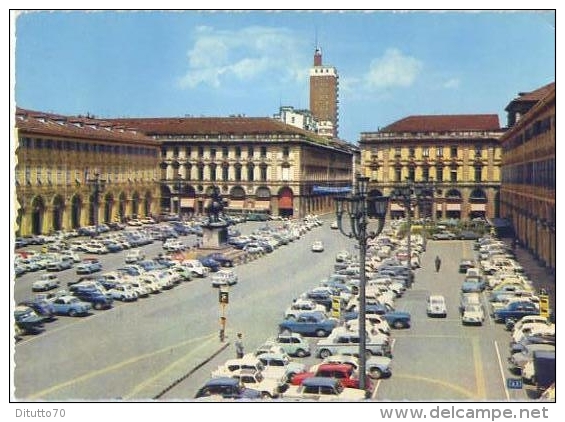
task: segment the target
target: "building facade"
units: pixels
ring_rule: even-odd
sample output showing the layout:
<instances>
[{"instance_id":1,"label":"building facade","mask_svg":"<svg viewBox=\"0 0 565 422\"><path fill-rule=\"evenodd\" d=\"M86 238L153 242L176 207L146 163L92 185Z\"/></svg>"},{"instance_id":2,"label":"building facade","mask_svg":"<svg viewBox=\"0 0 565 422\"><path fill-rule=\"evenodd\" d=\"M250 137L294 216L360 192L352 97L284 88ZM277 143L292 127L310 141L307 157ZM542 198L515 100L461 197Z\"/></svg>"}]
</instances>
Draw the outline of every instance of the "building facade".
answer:
<instances>
[{"instance_id":1,"label":"building facade","mask_svg":"<svg viewBox=\"0 0 565 422\"><path fill-rule=\"evenodd\" d=\"M501 215L511 220L517 237L544 265L555 270L556 262L556 203L556 138L555 134L556 116L555 102L556 98L555 83L551 83L532 92L520 93L518 97L512 100L505 109L508 113L508 130L501 139L503 151L501 197Z\"/></svg>"},{"instance_id":2,"label":"building facade","mask_svg":"<svg viewBox=\"0 0 565 422\"><path fill-rule=\"evenodd\" d=\"M490 218L499 216L501 150L499 139L502 134L497 115L434 115L412 116L402 119L376 132L363 132L359 143L361 151L361 172L370 178L370 189L373 195L390 195L393 189L409 180L416 182L428 182L431 200L427 206L416 207L411 214L416 217L440 219L455 218L466 220L478 217ZM406 215L402 202L390 201L390 218Z\"/></svg>"},{"instance_id":3,"label":"building facade","mask_svg":"<svg viewBox=\"0 0 565 422\"><path fill-rule=\"evenodd\" d=\"M16 211L16 234L23 236L34 234L45 234L59 230L67 230L104 222L111 222L133 216L146 216L159 211L159 172L160 144L136 130L104 121L85 117L72 117L18 109L15 117L16 161L14 176Z\"/></svg>"},{"instance_id":4,"label":"building facade","mask_svg":"<svg viewBox=\"0 0 565 422\"><path fill-rule=\"evenodd\" d=\"M310 71L310 110L318 123L318 134L332 138L338 138L339 98L339 77L335 67L322 64L322 55L321 50L317 48L314 55L314 64Z\"/></svg>"},{"instance_id":5,"label":"building facade","mask_svg":"<svg viewBox=\"0 0 565 422\"><path fill-rule=\"evenodd\" d=\"M295 109L291 106L283 106L279 108L279 113L274 115L273 118L281 121L286 124L297 127L301 129L316 132L318 131L317 127L317 123L313 115L310 110Z\"/></svg>"},{"instance_id":6,"label":"building facade","mask_svg":"<svg viewBox=\"0 0 565 422\"><path fill-rule=\"evenodd\" d=\"M166 211L186 215L203 214L212 188L218 187L223 197L228 200L228 211L235 213L255 213L260 212L289 217L301 217L308 214L328 212L334 209L333 199L329 196L318 193L316 186L349 186L351 181L352 159L352 148L344 142L331 140L269 118L229 117L225 118L175 118L119 119L115 121L137 128L162 143L160 167L161 193L161 208Z\"/></svg>"}]
</instances>

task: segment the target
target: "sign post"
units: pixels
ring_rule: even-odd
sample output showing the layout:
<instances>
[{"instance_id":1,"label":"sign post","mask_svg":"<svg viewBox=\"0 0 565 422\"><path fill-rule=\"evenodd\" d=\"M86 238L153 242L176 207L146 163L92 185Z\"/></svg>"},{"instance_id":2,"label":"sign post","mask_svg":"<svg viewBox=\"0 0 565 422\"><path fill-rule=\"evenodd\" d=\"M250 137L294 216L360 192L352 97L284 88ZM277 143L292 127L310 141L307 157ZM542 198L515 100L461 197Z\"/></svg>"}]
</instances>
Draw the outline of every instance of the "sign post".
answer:
<instances>
[{"instance_id":1,"label":"sign post","mask_svg":"<svg viewBox=\"0 0 565 422\"><path fill-rule=\"evenodd\" d=\"M225 338L226 319L225 312L226 307L229 302L229 292L226 286L222 286L219 290L219 302L221 310L220 321L220 329L219 334L220 342L224 342Z\"/></svg>"}]
</instances>

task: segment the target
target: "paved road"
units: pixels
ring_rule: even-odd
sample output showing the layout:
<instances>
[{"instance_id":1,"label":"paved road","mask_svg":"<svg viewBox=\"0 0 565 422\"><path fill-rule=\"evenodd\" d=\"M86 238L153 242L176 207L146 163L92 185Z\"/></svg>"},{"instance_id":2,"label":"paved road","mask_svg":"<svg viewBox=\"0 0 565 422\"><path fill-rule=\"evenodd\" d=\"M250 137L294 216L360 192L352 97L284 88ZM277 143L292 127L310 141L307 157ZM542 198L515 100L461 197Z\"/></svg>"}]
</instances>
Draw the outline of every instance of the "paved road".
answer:
<instances>
[{"instance_id":1,"label":"paved road","mask_svg":"<svg viewBox=\"0 0 565 422\"><path fill-rule=\"evenodd\" d=\"M328 226L329 216L325 225L310 232L300 240L260 259L235 268L241 281L230 290L230 303L227 308L227 343L221 344L218 339L219 311L217 289L211 289L208 279L196 280L154 297L129 304L119 304L113 310L99 312L87 318L67 318L58 326L50 325L44 334L26 340L16 346L16 368L15 375L16 397L32 400L102 400L106 399L145 400L158 396L166 401L191 399L213 369L235 355L232 340L236 331L243 331L246 350L251 351L275 333L283 311L300 293L314 286L332 271L336 251L343 249L353 250L353 243ZM457 272L460 257L473 257L472 243L461 241L430 241L413 287L397 304L397 308L411 312L414 325L409 330L393 330L394 346L393 377L378 382L373 397L378 400L399 401L437 401L528 400L527 390L506 390L505 379L510 375L506 370L509 334L489 319L483 327L462 327L457 310L459 289L463 276ZM447 319L428 319L425 312L425 297L431 293L443 294L447 300L449 313ZM326 246L325 252L318 254L309 251L313 240L322 240ZM438 275L431 266L436 253L442 257L443 265ZM247 224L242 231L251 230L263 223ZM306 363L314 363L316 358L302 359ZM191 371L203 363L199 370Z\"/></svg>"}]
</instances>

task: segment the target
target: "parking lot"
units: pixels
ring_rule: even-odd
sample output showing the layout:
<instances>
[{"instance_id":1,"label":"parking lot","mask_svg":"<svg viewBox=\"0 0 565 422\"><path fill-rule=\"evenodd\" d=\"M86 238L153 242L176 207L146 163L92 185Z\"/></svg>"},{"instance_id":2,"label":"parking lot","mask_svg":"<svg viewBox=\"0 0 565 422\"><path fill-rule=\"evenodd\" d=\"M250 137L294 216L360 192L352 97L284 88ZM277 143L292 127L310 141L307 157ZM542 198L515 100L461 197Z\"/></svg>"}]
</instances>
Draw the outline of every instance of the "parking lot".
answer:
<instances>
[{"instance_id":1,"label":"parking lot","mask_svg":"<svg viewBox=\"0 0 565 422\"><path fill-rule=\"evenodd\" d=\"M336 254L343 249L355 252L354 243L330 229L329 216L324 225L307 231L300 239L235 268L240 281L229 289L229 303L226 308L226 342L220 343L218 336L220 309L217 290L211 287L209 278L194 279L160 295L132 303L116 302L112 309L81 318L59 317L57 321L46 324L46 332L36 336L25 336L16 346L16 395L30 399L53 400L117 398L127 400L143 400L158 397L162 400L190 400L209 378L211 372L235 355L233 343L236 331L243 332L246 352L251 352L277 333L285 309L300 295L316 286L332 273ZM373 399L397 401L435 400L440 401L463 400L530 400L529 388L513 390L506 387L507 378L516 376L507 371L509 332L488 318L482 326L463 326L457 309L463 275L458 270L460 258L473 256L472 241L441 240L428 242L427 251L421 255L421 268L417 269L415 283L395 304L395 309L410 312L411 328L392 331L392 376L375 382L371 394ZM446 298L448 313L446 318L427 318L426 299L429 294L441 294ZM14 292L17 301L31 294L33 272L17 278ZM124 252L100 256L105 271L123 265ZM258 221L238 225L244 235L266 225ZM148 256L157 256L163 249L159 242L142 247ZM72 270L63 270L59 274L63 284L77 277ZM437 274L432 265L435 255L443 257L441 271ZM309 366L321 360L311 356L295 359ZM324 252L312 252L311 247L316 240L324 244ZM180 237L182 241L193 246L197 241L197 235ZM268 226L277 227L281 222L269 222ZM308 338L313 347L318 339Z\"/></svg>"}]
</instances>

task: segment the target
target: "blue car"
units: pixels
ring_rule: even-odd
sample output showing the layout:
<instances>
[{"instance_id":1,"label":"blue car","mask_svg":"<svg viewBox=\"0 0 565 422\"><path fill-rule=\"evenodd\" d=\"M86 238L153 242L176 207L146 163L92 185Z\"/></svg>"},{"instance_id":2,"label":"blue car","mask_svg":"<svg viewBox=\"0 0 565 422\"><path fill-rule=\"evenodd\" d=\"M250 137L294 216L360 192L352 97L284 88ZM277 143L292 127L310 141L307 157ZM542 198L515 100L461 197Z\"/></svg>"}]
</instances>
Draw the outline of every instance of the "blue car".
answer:
<instances>
[{"instance_id":1,"label":"blue car","mask_svg":"<svg viewBox=\"0 0 565 422\"><path fill-rule=\"evenodd\" d=\"M22 301L17 305L26 306L34 310L36 314L40 317L45 321L52 321L56 319L55 312L53 305L48 300L37 298Z\"/></svg>"},{"instance_id":2,"label":"blue car","mask_svg":"<svg viewBox=\"0 0 565 422\"><path fill-rule=\"evenodd\" d=\"M202 263L203 266L207 267L211 270L209 271L215 272L219 271L220 267L221 267L219 262L211 258L207 257L201 257L197 259Z\"/></svg>"},{"instance_id":3,"label":"blue car","mask_svg":"<svg viewBox=\"0 0 565 422\"><path fill-rule=\"evenodd\" d=\"M56 315L64 315L74 317L74 316L85 315L89 314L92 307L90 303L82 301L76 297L72 296L61 296L52 301Z\"/></svg>"},{"instance_id":4,"label":"blue car","mask_svg":"<svg viewBox=\"0 0 565 422\"><path fill-rule=\"evenodd\" d=\"M91 259L83 259L83 261L77 265L76 269L76 273L79 274L91 274L95 272L103 270L102 269L102 265L98 259L93 258Z\"/></svg>"},{"instance_id":5,"label":"blue car","mask_svg":"<svg viewBox=\"0 0 565 422\"><path fill-rule=\"evenodd\" d=\"M293 319L285 320L279 324L279 333L286 333L293 332L308 336L327 337L337 325L337 321L333 319L328 319L323 312L317 311L313 311L311 312L304 312L300 313Z\"/></svg>"},{"instance_id":6,"label":"blue car","mask_svg":"<svg viewBox=\"0 0 565 422\"><path fill-rule=\"evenodd\" d=\"M200 388L195 396L196 399L200 399L215 396L220 396L225 399L238 400L245 399L249 400L260 399L262 394L257 390L245 387L239 379L228 377L217 377L219 378L214 378L206 382L204 386Z\"/></svg>"},{"instance_id":7,"label":"blue car","mask_svg":"<svg viewBox=\"0 0 565 422\"><path fill-rule=\"evenodd\" d=\"M409 328L411 324L411 316L408 312L402 311L390 310L382 304L367 304L366 307L366 315L374 314L381 315L386 319L390 326L396 329ZM345 321L358 318L359 312L357 311L351 311L344 314Z\"/></svg>"}]
</instances>

